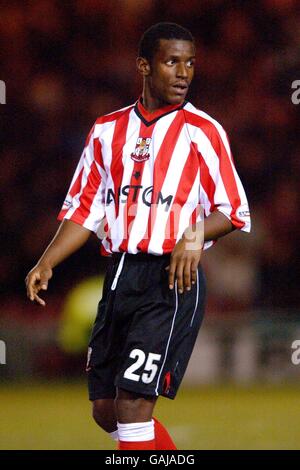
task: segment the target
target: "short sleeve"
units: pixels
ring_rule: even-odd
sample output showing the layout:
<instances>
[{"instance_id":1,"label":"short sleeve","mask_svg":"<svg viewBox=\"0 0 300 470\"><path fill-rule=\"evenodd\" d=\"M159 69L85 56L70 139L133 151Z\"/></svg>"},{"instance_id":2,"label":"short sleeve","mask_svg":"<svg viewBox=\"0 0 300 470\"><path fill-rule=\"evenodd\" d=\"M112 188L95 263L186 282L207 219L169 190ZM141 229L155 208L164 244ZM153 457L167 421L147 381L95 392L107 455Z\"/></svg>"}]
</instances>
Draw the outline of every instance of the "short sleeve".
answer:
<instances>
[{"instance_id":1,"label":"short sleeve","mask_svg":"<svg viewBox=\"0 0 300 470\"><path fill-rule=\"evenodd\" d=\"M229 142L225 131L220 124L218 127L212 125L206 135L205 151L200 154L200 170L202 179L201 184L202 198L205 202L206 215L216 210L224 214L236 228L246 232L250 232L251 226L249 207L245 191L240 178L237 172L232 156Z\"/></svg>"},{"instance_id":2,"label":"short sleeve","mask_svg":"<svg viewBox=\"0 0 300 470\"><path fill-rule=\"evenodd\" d=\"M58 220L67 219L79 224L96 233L100 226L101 222L105 216L105 203L104 199L106 179L106 173L104 168L101 145L99 136L101 126L96 122L90 131L86 140L85 146L73 177L64 202L60 212L58 216Z\"/></svg>"}]
</instances>

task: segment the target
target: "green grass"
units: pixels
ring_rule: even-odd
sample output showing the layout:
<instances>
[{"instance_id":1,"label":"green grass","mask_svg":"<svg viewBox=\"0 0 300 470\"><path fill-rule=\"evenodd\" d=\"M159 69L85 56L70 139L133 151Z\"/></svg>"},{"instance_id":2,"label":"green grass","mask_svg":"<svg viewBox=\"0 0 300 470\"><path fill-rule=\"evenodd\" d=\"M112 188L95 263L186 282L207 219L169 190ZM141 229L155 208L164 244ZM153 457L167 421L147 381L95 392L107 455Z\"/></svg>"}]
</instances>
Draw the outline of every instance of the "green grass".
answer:
<instances>
[{"instance_id":1,"label":"green grass","mask_svg":"<svg viewBox=\"0 0 300 470\"><path fill-rule=\"evenodd\" d=\"M300 388L289 386L274 387L258 386L247 388L240 388L232 386L221 386L192 389L182 389L175 401L164 399L158 401L155 415L166 425L180 449L300 449ZM91 407L84 384L27 384L0 387L0 449L115 449L115 443L101 430L93 422L90 411Z\"/></svg>"}]
</instances>

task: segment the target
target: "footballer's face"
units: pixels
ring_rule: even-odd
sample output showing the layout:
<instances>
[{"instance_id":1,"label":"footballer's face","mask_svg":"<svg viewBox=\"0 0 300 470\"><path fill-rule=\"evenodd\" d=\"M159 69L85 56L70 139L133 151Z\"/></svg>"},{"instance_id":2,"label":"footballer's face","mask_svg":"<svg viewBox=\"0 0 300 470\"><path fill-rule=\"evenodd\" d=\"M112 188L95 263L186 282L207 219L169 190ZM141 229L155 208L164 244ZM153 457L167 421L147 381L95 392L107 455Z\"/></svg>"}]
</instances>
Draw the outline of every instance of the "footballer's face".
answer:
<instances>
[{"instance_id":1,"label":"footballer's face","mask_svg":"<svg viewBox=\"0 0 300 470\"><path fill-rule=\"evenodd\" d=\"M186 40L181 40L171 39L173 40L160 39L159 46L154 55L153 59L148 63L148 74L143 74L145 75L148 93L154 102L157 101L157 105L160 106L167 104L181 104L185 99L194 74L195 52L195 48L193 42Z\"/></svg>"}]
</instances>

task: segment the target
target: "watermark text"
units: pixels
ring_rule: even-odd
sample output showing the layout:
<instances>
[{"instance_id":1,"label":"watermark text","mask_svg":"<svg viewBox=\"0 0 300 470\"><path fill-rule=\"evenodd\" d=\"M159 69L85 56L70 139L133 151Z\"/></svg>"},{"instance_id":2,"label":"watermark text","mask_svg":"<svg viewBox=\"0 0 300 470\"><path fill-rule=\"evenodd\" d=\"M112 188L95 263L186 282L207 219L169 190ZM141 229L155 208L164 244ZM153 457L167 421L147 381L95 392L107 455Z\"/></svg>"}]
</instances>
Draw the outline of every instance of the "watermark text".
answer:
<instances>
[{"instance_id":1,"label":"watermark text","mask_svg":"<svg viewBox=\"0 0 300 470\"><path fill-rule=\"evenodd\" d=\"M0 340L0 365L5 365L6 363L6 343L2 340Z\"/></svg>"},{"instance_id":2,"label":"watermark text","mask_svg":"<svg viewBox=\"0 0 300 470\"><path fill-rule=\"evenodd\" d=\"M6 86L4 81L2 80L0 80L0 104L6 104Z\"/></svg>"},{"instance_id":3,"label":"watermark text","mask_svg":"<svg viewBox=\"0 0 300 470\"><path fill-rule=\"evenodd\" d=\"M292 94L291 96L291 100L293 104L298 105L300 102L300 80L294 80L292 83L291 88L295 90Z\"/></svg>"},{"instance_id":4,"label":"watermark text","mask_svg":"<svg viewBox=\"0 0 300 470\"><path fill-rule=\"evenodd\" d=\"M299 365L300 363L300 340L294 340L291 346L291 347L293 351L291 357L291 362L295 365Z\"/></svg>"}]
</instances>

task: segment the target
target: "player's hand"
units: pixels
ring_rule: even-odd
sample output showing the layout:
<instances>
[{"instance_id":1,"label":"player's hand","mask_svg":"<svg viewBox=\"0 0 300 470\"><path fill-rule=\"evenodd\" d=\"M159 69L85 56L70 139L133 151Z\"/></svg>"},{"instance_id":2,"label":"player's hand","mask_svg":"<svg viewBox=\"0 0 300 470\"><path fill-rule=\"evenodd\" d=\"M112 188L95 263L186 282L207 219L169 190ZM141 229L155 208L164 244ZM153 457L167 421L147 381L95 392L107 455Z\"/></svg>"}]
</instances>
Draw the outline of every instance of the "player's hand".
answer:
<instances>
[{"instance_id":1,"label":"player's hand","mask_svg":"<svg viewBox=\"0 0 300 470\"><path fill-rule=\"evenodd\" d=\"M35 301L42 306L46 305L45 301L41 298L40 298L38 294L40 290L47 290L48 286L48 282L52 276L52 270L50 267L38 264L29 272L25 279L26 286L27 292L27 296L31 301Z\"/></svg>"},{"instance_id":2,"label":"player's hand","mask_svg":"<svg viewBox=\"0 0 300 470\"><path fill-rule=\"evenodd\" d=\"M183 238L177 242L171 254L170 265L165 269L169 271L169 288L173 289L176 279L179 293L187 292L191 290L191 286L196 283L197 277L197 269L200 261L202 250L202 243L192 243L183 236Z\"/></svg>"}]
</instances>

